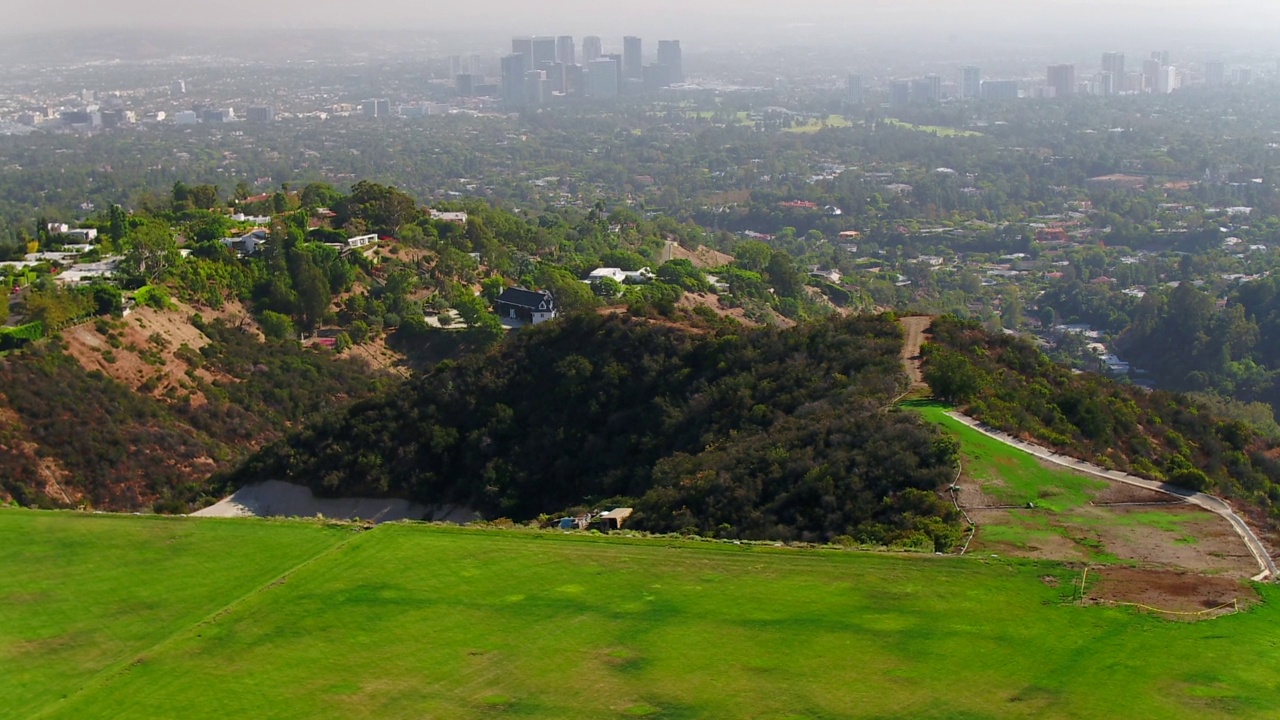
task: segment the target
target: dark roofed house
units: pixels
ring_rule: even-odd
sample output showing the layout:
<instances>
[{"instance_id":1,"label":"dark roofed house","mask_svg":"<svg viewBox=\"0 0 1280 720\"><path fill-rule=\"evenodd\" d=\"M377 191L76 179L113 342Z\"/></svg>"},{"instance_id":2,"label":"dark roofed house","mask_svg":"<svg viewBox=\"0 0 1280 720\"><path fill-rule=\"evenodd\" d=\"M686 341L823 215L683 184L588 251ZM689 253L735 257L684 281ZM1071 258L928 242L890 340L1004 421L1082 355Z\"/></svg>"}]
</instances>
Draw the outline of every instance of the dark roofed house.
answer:
<instances>
[{"instance_id":1,"label":"dark roofed house","mask_svg":"<svg viewBox=\"0 0 1280 720\"><path fill-rule=\"evenodd\" d=\"M505 289L495 302L495 308L501 319L516 320L531 324L538 324L557 317L554 299L550 293L545 291L533 291L518 287Z\"/></svg>"}]
</instances>

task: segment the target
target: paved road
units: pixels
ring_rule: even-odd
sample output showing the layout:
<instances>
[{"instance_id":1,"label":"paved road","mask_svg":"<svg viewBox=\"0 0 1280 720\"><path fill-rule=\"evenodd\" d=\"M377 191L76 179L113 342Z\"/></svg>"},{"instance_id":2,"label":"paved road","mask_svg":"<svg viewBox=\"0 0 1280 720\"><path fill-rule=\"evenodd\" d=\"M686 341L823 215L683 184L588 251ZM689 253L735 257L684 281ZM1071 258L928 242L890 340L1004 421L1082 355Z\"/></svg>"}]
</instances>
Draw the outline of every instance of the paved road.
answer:
<instances>
[{"instance_id":1,"label":"paved road","mask_svg":"<svg viewBox=\"0 0 1280 720\"><path fill-rule=\"evenodd\" d=\"M1258 581L1276 580L1278 576L1276 565L1266 547L1241 518L1233 512L1229 504L1217 497L1103 468L1069 457L1055 453L1047 449L1012 437L1007 434L989 427L972 418L954 411L947 413L950 417L996 440L1029 453L1042 459L1082 473L1171 495L1221 516L1228 521L1243 540L1262 571L1252 579Z\"/></svg>"}]
</instances>

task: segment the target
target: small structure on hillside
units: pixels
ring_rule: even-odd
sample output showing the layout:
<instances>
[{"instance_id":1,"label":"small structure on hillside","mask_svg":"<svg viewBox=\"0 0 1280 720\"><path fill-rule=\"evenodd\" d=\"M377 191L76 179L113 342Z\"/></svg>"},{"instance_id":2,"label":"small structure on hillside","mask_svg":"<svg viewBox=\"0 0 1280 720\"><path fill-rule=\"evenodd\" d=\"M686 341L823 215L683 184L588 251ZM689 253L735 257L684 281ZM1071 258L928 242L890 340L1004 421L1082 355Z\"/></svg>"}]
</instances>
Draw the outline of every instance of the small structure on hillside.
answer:
<instances>
[{"instance_id":1,"label":"small structure on hillside","mask_svg":"<svg viewBox=\"0 0 1280 720\"><path fill-rule=\"evenodd\" d=\"M495 302L495 310L502 319L515 320L530 324L538 324L555 318L558 314L553 296L547 291L534 291L523 288L506 288Z\"/></svg>"},{"instance_id":2,"label":"small structure on hillside","mask_svg":"<svg viewBox=\"0 0 1280 720\"><path fill-rule=\"evenodd\" d=\"M633 509L629 507L615 508L604 512L597 516L596 520L600 525L602 531L619 530L627 519L632 515Z\"/></svg>"}]
</instances>

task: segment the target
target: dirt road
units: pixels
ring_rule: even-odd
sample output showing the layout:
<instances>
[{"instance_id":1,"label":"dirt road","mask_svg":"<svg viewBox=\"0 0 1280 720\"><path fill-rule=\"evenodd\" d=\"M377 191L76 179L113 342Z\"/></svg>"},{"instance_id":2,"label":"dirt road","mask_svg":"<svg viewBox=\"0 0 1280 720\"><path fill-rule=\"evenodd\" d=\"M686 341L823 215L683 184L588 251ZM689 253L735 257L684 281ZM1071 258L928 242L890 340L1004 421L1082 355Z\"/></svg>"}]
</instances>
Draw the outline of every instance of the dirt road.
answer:
<instances>
[{"instance_id":1,"label":"dirt road","mask_svg":"<svg viewBox=\"0 0 1280 720\"><path fill-rule=\"evenodd\" d=\"M1252 578L1256 581L1277 580L1277 568L1266 547L1246 524L1225 501L1213 496L1103 468L1066 456L1055 453L1047 449L1012 437L958 412L948 412L950 417L994 439L1033 455L1043 460L1089 475L1142 488L1177 497L1225 518L1245 543L1250 553L1258 564L1261 572Z\"/></svg>"},{"instance_id":2,"label":"dirt road","mask_svg":"<svg viewBox=\"0 0 1280 720\"><path fill-rule=\"evenodd\" d=\"M898 319L903 328L905 337L901 357L913 390L926 388L920 366L921 362L920 354L921 346L932 321L932 317L926 316L906 316Z\"/></svg>"}]
</instances>

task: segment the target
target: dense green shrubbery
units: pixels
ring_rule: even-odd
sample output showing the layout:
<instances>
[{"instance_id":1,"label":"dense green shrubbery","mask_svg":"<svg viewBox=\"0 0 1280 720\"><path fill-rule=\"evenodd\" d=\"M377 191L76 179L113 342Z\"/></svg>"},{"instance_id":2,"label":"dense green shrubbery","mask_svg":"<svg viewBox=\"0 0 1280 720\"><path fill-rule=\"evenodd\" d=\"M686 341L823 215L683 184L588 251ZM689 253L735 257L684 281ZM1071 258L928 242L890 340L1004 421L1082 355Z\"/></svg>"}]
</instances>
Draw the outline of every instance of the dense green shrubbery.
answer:
<instances>
[{"instance_id":1,"label":"dense green shrubbery","mask_svg":"<svg viewBox=\"0 0 1280 720\"><path fill-rule=\"evenodd\" d=\"M301 483L327 495L394 495L430 503L463 502L491 515L525 519L594 502L635 503L635 526L658 531L691 530L728 537L821 540L852 534L865 541L949 546L957 528L949 509L930 493L951 477L955 450L915 416L882 409L904 384L898 360L901 332L891 318L863 317L803 325L792 330L723 328L705 334L613 316L582 315L519 332L493 352L442 367L381 398L368 400L289 436L220 479L229 487L271 478Z\"/></svg>"},{"instance_id":2,"label":"dense green shrubbery","mask_svg":"<svg viewBox=\"0 0 1280 720\"><path fill-rule=\"evenodd\" d=\"M1207 489L1248 499L1280 518L1275 502L1280 501L1280 466L1268 441L1243 421L1220 418L1187 396L1163 391L1148 392L1093 374L1075 374L1068 368L1054 364L1027 341L1012 336L987 334L979 325L946 315L932 322L933 341L924 345L925 377L938 396L961 405L976 418L1015 435L1032 437L1061 451L1108 466L1199 490Z\"/></svg>"}]
</instances>

